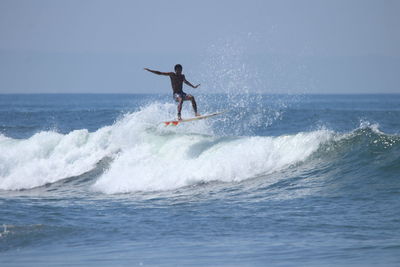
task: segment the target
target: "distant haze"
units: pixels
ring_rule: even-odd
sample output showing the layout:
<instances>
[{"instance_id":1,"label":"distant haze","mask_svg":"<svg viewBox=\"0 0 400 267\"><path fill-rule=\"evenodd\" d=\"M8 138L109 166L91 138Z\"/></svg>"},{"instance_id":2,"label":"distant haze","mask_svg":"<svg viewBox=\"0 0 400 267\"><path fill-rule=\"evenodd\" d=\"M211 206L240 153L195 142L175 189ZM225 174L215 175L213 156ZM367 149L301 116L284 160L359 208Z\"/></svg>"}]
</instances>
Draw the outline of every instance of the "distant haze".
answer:
<instances>
[{"instance_id":1,"label":"distant haze","mask_svg":"<svg viewBox=\"0 0 400 267\"><path fill-rule=\"evenodd\" d=\"M171 0L167 1L35 0L0 0L0 93L170 93L170 83L167 77L162 77L143 71L144 67L171 72L176 63L182 64L188 81L201 84L199 93L224 92L231 90L271 93L400 93L400 0L344 0L326 1L322 0L232 1L182 1Z\"/></svg>"}]
</instances>

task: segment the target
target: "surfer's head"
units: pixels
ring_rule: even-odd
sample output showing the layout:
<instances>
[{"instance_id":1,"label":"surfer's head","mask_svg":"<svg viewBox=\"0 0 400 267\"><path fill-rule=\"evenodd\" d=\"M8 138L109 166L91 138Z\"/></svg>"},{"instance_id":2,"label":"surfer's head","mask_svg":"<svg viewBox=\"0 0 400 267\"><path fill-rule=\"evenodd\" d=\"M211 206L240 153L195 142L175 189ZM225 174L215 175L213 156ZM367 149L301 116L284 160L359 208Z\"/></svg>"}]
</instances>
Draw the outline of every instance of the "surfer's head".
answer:
<instances>
[{"instance_id":1,"label":"surfer's head","mask_svg":"<svg viewBox=\"0 0 400 267\"><path fill-rule=\"evenodd\" d=\"M181 73L183 68L182 69L182 65L178 64L176 64L174 68L175 72L179 74Z\"/></svg>"}]
</instances>

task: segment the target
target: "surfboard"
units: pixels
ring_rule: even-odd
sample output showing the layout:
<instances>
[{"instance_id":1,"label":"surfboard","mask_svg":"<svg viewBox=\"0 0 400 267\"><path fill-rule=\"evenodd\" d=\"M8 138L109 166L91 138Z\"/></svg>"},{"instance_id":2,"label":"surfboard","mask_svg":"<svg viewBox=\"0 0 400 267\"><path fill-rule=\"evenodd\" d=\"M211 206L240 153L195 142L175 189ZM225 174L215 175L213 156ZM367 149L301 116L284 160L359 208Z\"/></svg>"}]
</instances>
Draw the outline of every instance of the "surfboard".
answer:
<instances>
[{"instance_id":1,"label":"surfboard","mask_svg":"<svg viewBox=\"0 0 400 267\"><path fill-rule=\"evenodd\" d=\"M217 112L204 115L199 116L186 119L179 120L165 121L163 122L166 126L171 125L176 126L180 123L188 122L193 121L200 120L212 117L226 112L228 111L223 111L221 112Z\"/></svg>"}]
</instances>

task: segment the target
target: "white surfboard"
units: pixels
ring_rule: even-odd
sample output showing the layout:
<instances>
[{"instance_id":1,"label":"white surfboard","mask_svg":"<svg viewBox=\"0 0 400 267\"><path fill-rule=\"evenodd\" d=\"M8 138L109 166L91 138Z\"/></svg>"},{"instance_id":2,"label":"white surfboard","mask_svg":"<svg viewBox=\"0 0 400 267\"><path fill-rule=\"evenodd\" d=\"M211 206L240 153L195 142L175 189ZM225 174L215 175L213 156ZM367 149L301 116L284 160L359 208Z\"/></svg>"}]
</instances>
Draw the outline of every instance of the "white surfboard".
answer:
<instances>
[{"instance_id":1,"label":"white surfboard","mask_svg":"<svg viewBox=\"0 0 400 267\"><path fill-rule=\"evenodd\" d=\"M203 115L191 118L179 120L165 121L163 122L166 126L171 125L176 126L180 123L187 122L204 119L218 115L219 115L228 111L221 111L223 112L219 112Z\"/></svg>"}]
</instances>

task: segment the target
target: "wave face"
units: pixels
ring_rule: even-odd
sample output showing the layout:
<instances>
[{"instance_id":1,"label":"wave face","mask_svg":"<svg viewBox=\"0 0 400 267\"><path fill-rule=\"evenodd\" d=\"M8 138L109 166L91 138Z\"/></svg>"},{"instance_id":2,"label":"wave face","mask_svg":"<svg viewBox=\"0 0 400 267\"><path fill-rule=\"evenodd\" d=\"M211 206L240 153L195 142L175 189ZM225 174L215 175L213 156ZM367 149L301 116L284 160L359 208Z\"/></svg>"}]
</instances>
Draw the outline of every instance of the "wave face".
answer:
<instances>
[{"instance_id":1,"label":"wave face","mask_svg":"<svg viewBox=\"0 0 400 267\"><path fill-rule=\"evenodd\" d=\"M26 139L15 139L0 135L0 145L2 152L0 156L0 190L15 190L28 189L54 183L60 180L81 175L94 169L101 160L107 157L112 159L108 166L94 181L91 189L108 194L142 191L162 191L214 181L225 182L238 182L283 171L289 168L315 160L322 161L326 172L339 168L362 169L378 168L395 171L399 169L399 136L381 133L376 125L362 124L359 128L347 133L339 133L325 129L320 129L276 136L240 136L218 135L219 128L207 120L183 124L178 127L166 127L159 123L174 116L176 106L172 104L153 103L144 107L138 111L127 113L110 126L103 127L91 133L86 130L77 130L64 134L51 131L42 131ZM227 118L221 117L225 125Z\"/></svg>"}]
</instances>

